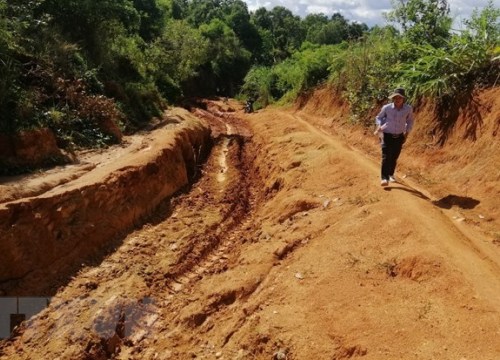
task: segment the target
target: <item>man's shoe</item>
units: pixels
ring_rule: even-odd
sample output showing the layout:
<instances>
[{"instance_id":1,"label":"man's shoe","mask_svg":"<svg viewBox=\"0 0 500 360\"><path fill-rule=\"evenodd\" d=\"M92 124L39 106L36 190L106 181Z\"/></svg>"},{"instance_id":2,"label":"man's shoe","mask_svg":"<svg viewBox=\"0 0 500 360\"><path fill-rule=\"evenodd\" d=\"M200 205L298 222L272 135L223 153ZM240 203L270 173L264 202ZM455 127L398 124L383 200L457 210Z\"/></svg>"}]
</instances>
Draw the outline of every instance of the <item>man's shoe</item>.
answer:
<instances>
[{"instance_id":1,"label":"man's shoe","mask_svg":"<svg viewBox=\"0 0 500 360\"><path fill-rule=\"evenodd\" d=\"M396 182L396 180L394 176L389 176L389 182Z\"/></svg>"},{"instance_id":2,"label":"man's shoe","mask_svg":"<svg viewBox=\"0 0 500 360\"><path fill-rule=\"evenodd\" d=\"M388 180L384 179L382 179L381 182L381 186L388 186Z\"/></svg>"}]
</instances>

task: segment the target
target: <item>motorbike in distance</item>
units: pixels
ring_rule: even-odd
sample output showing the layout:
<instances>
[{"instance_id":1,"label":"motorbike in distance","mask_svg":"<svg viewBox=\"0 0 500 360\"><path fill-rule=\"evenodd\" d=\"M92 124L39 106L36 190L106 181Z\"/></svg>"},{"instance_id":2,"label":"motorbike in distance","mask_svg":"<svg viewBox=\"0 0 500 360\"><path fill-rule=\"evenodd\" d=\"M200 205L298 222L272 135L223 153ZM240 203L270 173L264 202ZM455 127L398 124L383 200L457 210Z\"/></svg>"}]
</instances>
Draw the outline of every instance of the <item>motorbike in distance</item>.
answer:
<instances>
[{"instance_id":1,"label":"motorbike in distance","mask_svg":"<svg viewBox=\"0 0 500 360\"><path fill-rule=\"evenodd\" d=\"M254 111L253 106L254 100L250 99L248 99L244 107L244 112L247 113L253 113Z\"/></svg>"}]
</instances>

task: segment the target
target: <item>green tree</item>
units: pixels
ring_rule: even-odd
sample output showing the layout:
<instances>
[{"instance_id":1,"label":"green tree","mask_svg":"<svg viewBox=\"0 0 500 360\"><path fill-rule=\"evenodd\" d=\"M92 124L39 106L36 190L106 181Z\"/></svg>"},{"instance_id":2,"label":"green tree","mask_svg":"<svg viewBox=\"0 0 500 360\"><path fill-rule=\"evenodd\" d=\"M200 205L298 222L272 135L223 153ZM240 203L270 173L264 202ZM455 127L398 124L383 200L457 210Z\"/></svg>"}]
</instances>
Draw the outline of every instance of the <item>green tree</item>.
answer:
<instances>
[{"instance_id":1,"label":"green tree","mask_svg":"<svg viewBox=\"0 0 500 360\"><path fill-rule=\"evenodd\" d=\"M490 0L487 5L479 12L478 8L473 11L470 19L464 21L467 27L464 33L464 36L468 37L471 42L480 42L490 50L500 45L500 8L495 7L492 0Z\"/></svg>"},{"instance_id":2,"label":"green tree","mask_svg":"<svg viewBox=\"0 0 500 360\"><path fill-rule=\"evenodd\" d=\"M99 65L105 61L108 56L108 49L109 39L103 43L103 33L108 37L119 36L122 34L136 33L140 30L141 18L138 11L131 0L104 0L100 1L90 0L45 0L37 10L41 14L46 13L50 18L51 26L56 26L69 42L81 44L82 49L90 58L94 65ZM116 30L120 34L113 34ZM123 28L124 32L118 29Z\"/></svg>"},{"instance_id":3,"label":"green tree","mask_svg":"<svg viewBox=\"0 0 500 360\"><path fill-rule=\"evenodd\" d=\"M308 15L303 22L304 26L307 30L307 35L306 40L312 43L328 45L338 44L347 40L354 40L362 37L364 33L368 31L368 28L366 24L356 23L351 23L339 13L334 13L330 19L323 15Z\"/></svg>"},{"instance_id":4,"label":"green tree","mask_svg":"<svg viewBox=\"0 0 500 360\"><path fill-rule=\"evenodd\" d=\"M349 24L348 29L348 38L352 40L356 40L362 38L369 30L368 26L364 23L361 23L353 22Z\"/></svg>"},{"instance_id":5,"label":"green tree","mask_svg":"<svg viewBox=\"0 0 500 360\"><path fill-rule=\"evenodd\" d=\"M263 28L258 28L259 37L261 40L261 46L259 50L254 56L254 62L259 65L270 66L278 61L274 57L273 51L274 47L273 42L273 37L271 31Z\"/></svg>"},{"instance_id":6,"label":"green tree","mask_svg":"<svg viewBox=\"0 0 500 360\"><path fill-rule=\"evenodd\" d=\"M346 19L338 19L329 22L321 28L317 35L315 42L319 44L338 44L343 41L348 39L348 25Z\"/></svg>"},{"instance_id":7,"label":"green tree","mask_svg":"<svg viewBox=\"0 0 500 360\"><path fill-rule=\"evenodd\" d=\"M233 1L226 1L224 9L224 21L234 32L240 40L242 45L253 54L254 59L258 59L262 48L262 40L256 26L251 21L251 20L246 3L240 0L235 0Z\"/></svg>"},{"instance_id":8,"label":"green tree","mask_svg":"<svg viewBox=\"0 0 500 360\"><path fill-rule=\"evenodd\" d=\"M275 93L275 86L277 78L271 67L257 66L253 66L246 75L244 79L244 83L241 89L241 93L247 98L257 99L257 106L261 106L264 107L276 100L274 96L279 96L283 95Z\"/></svg>"},{"instance_id":9,"label":"green tree","mask_svg":"<svg viewBox=\"0 0 500 360\"><path fill-rule=\"evenodd\" d=\"M436 47L445 46L447 41L450 37L450 32L452 20L449 16L450 8L447 0L392 0L393 6L393 10L387 14L387 19L392 22L400 25L406 38L413 44L429 44Z\"/></svg>"},{"instance_id":10,"label":"green tree","mask_svg":"<svg viewBox=\"0 0 500 360\"><path fill-rule=\"evenodd\" d=\"M327 16L323 14L309 14L303 19L302 23L306 32L306 38L305 40L311 43L320 43L318 40L319 36L318 34L329 21Z\"/></svg>"},{"instance_id":11,"label":"green tree","mask_svg":"<svg viewBox=\"0 0 500 360\"><path fill-rule=\"evenodd\" d=\"M207 70L209 69L213 76L212 81L207 83L213 83L213 90L221 94L230 95L234 95L251 65L251 54L241 44L233 30L222 21L218 19L214 19L208 24L202 25L200 28L201 33L208 41L210 45L209 50L209 57L210 61Z\"/></svg>"},{"instance_id":12,"label":"green tree","mask_svg":"<svg viewBox=\"0 0 500 360\"><path fill-rule=\"evenodd\" d=\"M400 36L391 26L382 28L376 28L360 41L344 44L334 56L330 64L330 82L347 101L350 105L351 121L370 124L374 121L368 116L375 102L380 102L386 98L388 90L398 83L399 77L398 68L401 61L399 56Z\"/></svg>"},{"instance_id":13,"label":"green tree","mask_svg":"<svg viewBox=\"0 0 500 360\"><path fill-rule=\"evenodd\" d=\"M152 75L159 89L164 97L174 102L185 95L191 83L196 84L195 79L199 78L201 66L209 61L208 51L209 47L208 41L201 35L200 31L189 26L186 21L180 20L171 20L161 37L157 38L147 52L149 63L153 64L152 69Z\"/></svg>"},{"instance_id":14,"label":"green tree","mask_svg":"<svg viewBox=\"0 0 500 360\"><path fill-rule=\"evenodd\" d=\"M222 9L223 0L192 0L188 3L189 5L187 19L192 26L196 28L200 27L202 24L206 24L210 23L214 19L222 19L224 16Z\"/></svg>"},{"instance_id":15,"label":"green tree","mask_svg":"<svg viewBox=\"0 0 500 360\"><path fill-rule=\"evenodd\" d=\"M7 16L7 7L5 3L0 3L0 112L3 114L0 117L0 131L12 131L13 125L12 121L13 105L16 100L19 84L18 80L20 73L19 65L15 55L15 49L17 48L15 28L14 30L12 18Z\"/></svg>"},{"instance_id":16,"label":"green tree","mask_svg":"<svg viewBox=\"0 0 500 360\"><path fill-rule=\"evenodd\" d=\"M161 34L165 26L165 20L166 8L159 5L159 2L155 0L133 0L134 7L139 12L140 20L139 35L148 43Z\"/></svg>"},{"instance_id":17,"label":"green tree","mask_svg":"<svg viewBox=\"0 0 500 360\"><path fill-rule=\"evenodd\" d=\"M255 59L257 64L262 65L270 66L276 62L273 51L274 47L273 29L271 16L269 11L265 8L261 7L251 14L251 21L257 29L259 36L261 40L261 47L259 52Z\"/></svg>"},{"instance_id":18,"label":"green tree","mask_svg":"<svg viewBox=\"0 0 500 360\"><path fill-rule=\"evenodd\" d=\"M288 57L299 48L306 37L306 33L303 27L300 17L293 15L291 11L281 6L278 6L269 11L264 8L258 9L253 15L253 21L259 29L259 33L263 36L269 35L269 39L272 45L271 53L263 56L265 58L273 59L274 63L280 62Z\"/></svg>"},{"instance_id":19,"label":"green tree","mask_svg":"<svg viewBox=\"0 0 500 360\"><path fill-rule=\"evenodd\" d=\"M167 19L180 20L186 18L188 11L189 4L187 0L157 0L160 7L165 8L165 15Z\"/></svg>"}]
</instances>

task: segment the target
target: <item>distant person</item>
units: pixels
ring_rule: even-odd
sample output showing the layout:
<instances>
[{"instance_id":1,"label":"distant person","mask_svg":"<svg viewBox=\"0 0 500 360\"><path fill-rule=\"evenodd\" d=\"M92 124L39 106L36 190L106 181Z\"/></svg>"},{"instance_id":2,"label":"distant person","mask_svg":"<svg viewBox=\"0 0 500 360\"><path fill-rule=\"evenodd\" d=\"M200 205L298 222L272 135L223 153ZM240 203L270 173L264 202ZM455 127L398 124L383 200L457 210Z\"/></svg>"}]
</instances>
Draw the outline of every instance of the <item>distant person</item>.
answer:
<instances>
[{"instance_id":1,"label":"distant person","mask_svg":"<svg viewBox=\"0 0 500 360\"><path fill-rule=\"evenodd\" d=\"M253 113L254 111L253 105L255 101L253 98L248 98L250 99L247 99L244 109L244 112L247 113Z\"/></svg>"},{"instance_id":2,"label":"distant person","mask_svg":"<svg viewBox=\"0 0 500 360\"><path fill-rule=\"evenodd\" d=\"M395 182L396 180L394 176L398 158L400 154L402 147L406 140L408 135L412 129L414 123L413 108L404 102L406 97L404 88L397 88L389 97L393 102L383 106L376 118L376 123L377 127L375 131L375 135L380 135L381 139L382 156L381 169L381 186L388 186L390 182Z\"/></svg>"}]
</instances>

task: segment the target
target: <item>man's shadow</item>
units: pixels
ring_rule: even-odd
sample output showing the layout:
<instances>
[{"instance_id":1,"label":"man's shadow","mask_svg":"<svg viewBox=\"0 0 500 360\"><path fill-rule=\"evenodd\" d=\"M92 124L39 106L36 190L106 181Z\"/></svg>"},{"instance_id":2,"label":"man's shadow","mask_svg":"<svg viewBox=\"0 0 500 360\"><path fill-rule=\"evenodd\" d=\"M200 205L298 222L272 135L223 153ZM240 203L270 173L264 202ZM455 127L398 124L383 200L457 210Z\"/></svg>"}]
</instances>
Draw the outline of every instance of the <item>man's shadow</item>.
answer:
<instances>
[{"instance_id":1,"label":"man's shadow","mask_svg":"<svg viewBox=\"0 0 500 360\"><path fill-rule=\"evenodd\" d=\"M385 187L384 190L387 191L396 190L400 190L408 192L413 195L425 200L430 201L434 205L444 209L450 209L454 206L457 206L463 209L474 209L480 202L479 200L469 197L460 196L456 195L448 195L438 200L432 200L421 192L417 190L401 185L399 186Z\"/></svg>"},{"instance_id":2,"label":"man's shadow","mask_svg":"<svg viewBox=\"0 0 500 360\"><path fill-rule=\"evenodd\" d=\"M455 195L448 195L439 200L433 201L433 204L441 208L447 209L451 209L452 206L457 206L463 209L472 209L476 207L480 202L479 200L468 197L461 196Z\"/></svg>"},{"instance_id":3,"label":"man's shadow","mask_svg":"<svg viewBox=\"0 0 500 360\"><path fill-rule=\"evenodd\" d=\"M422 199L430 201L431 199L425 195L421 192L417 190L407 187L403 185L398 185L400 186L388 186L383 189L386 191L399 190L408 192L409 193Z\"/></svg>"}]
</instances>

